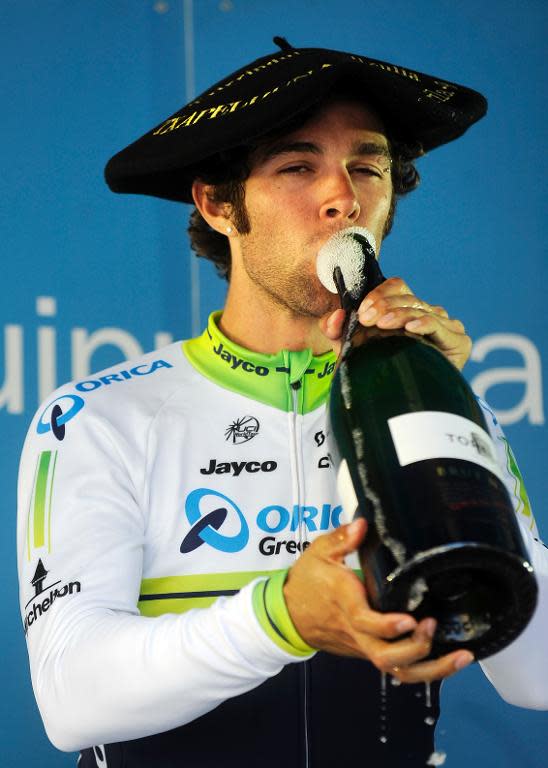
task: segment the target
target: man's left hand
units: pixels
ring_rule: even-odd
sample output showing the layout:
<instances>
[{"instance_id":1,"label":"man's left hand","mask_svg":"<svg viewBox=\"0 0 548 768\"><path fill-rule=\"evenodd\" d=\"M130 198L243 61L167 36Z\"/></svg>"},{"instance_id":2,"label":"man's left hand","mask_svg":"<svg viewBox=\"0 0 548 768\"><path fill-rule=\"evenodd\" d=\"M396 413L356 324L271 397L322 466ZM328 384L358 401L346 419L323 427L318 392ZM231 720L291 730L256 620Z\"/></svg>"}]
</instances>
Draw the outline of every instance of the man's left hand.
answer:
<instances>
[{"instance_id":1,"label":"man's left hand","mask_svg":"<svg viewBox=\"0 0 548 768\"><path fill-rule=\"evenodd\" d=\"M414 334L427 337L460 371L470 356L472 342L461 321L449 318L447 311L441 306L431 305L415 296L410 288L401 278L394 277L388 279L369 293L365 298L359 308L359 321L365 327L375 326L381 329L404 329ZM341 308L321 319L321 329L331 341L338 355L340 348L340 342L345 314Z\"/></svg>"}]
</instances>

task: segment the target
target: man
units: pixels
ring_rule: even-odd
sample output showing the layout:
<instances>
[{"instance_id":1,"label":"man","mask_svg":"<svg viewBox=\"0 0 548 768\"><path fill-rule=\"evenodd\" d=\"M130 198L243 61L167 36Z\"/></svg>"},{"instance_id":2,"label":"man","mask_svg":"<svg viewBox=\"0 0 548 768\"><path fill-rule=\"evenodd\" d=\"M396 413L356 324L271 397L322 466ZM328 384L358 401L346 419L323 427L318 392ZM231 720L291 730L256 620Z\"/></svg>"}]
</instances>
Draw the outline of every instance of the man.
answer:
<instances>
[{"instance_id":1,"label":"man","mask_svg":"<svg viewBox=\"0 0 548 768\"><path fill-rule=\"evenodd\" d=\"M430 684L470 664L473 655L462 650L428 661L436 621L403 614L380 614L369 607L362 582L345 562L367 534L362 519L344 526L326 443L325 404L344 317L334 297L321 286L315 272L316 253L332 234L352 225L366 226L380 243L390 227L396 198L417 183L411 158L461 134L486 111L483 98L472 91L388 64L337 52L291 48L281 39L282 53L263 58L225 79L110 161L106 174L111 188L194 202L192 241L230 277L225 310L213 314L203 335L62 388L39 410L29 434L21 466L19 548L22 604L35 692L49 737L61 750L83 749L80 766L333 766L361 760L372 766L423 766L433 750L433 723L438 713L438 686L404 685L383 689L381 673L389 672L396 682ZM539 640L546 626L547 557L530 532L535 527L527 505L521 505L522 527L540 583L540 608L527 630L512 646L483 665L503 696L523 706L548 706L548 665ZM415 296L402 279L392 279L370 292L359 311L362 325L406 329L426 336L460 368L467 358L471 344L460 322ZM501 435L493 417L486 411L492 433ZM520 479L506 471L508 487Z\"/></svg>"}]
</instances>

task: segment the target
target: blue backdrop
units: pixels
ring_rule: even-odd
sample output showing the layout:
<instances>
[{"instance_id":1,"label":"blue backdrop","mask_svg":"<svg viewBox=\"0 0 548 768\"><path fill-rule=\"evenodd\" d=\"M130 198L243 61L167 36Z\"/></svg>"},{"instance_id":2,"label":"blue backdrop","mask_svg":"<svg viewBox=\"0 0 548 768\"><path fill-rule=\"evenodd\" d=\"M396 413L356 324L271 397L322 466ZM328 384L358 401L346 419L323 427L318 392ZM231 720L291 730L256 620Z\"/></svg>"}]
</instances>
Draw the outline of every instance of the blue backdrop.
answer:
<instances>
[{"instance_id":1,"label":"blue backdrop","mask_svg":"<svg viewBox=\"0 0 548 768\"><path fill-rule=\"evenodd\" d=\"M74 766L77 758L54 751L45 737L32 694L17 599L15 552L15 482L19 455L26 428L36 406L56 385L198 330L210 310L222 304L224 288L209 265L192 262L185 232L188 209L174 203L111 195L101 177L107 158L224 74L273 49L272 36L281 33L295 46L324 46L359 52L465 83L487 94L490 104L489 116L460 140L421 160L422 186L400 205L394 230L383 247L383 271L405 276L418 294L439 303L464 320L474 341L473 358L465 370L474 387L494 405L518 456L541 529L548 535L543 473L548 457L543 401L547 351L544 293L548 269L541 250L546 237L546 120L541 106L547 78L544 50L548 6L544 0L499 0L479 5L476 0L348 0L343 4L321 0L93 0L5 0L0 11L0 59L2 70L2 230L4 277L0 285L0 476L4 488L0 562L5 608L0 630L2 645L1 764L7 768ZM539 768L547 764L547 714L513 708L501 701L476 667L443 684L444 714L437 730L437 746L448 753L448 767Z\"/></svg>"}]
</instances>

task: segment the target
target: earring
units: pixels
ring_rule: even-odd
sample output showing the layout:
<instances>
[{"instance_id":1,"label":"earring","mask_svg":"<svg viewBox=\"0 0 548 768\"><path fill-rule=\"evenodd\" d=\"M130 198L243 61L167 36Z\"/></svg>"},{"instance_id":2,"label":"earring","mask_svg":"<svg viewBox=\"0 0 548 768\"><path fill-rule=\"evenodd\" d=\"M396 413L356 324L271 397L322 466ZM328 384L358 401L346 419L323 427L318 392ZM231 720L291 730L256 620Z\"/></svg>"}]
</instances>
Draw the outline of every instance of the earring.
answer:
<instances>
[{"instance_id":1,"label":"earring","mask_svg":"<svg viewBox=\"0 0 548 768\"><path fill-rule=\"evenodd\" d=\"M229 227L226 227L226 230L227 234L231 234L233 230L231 226L227 226Z\"/></svg>"}]
</instances>

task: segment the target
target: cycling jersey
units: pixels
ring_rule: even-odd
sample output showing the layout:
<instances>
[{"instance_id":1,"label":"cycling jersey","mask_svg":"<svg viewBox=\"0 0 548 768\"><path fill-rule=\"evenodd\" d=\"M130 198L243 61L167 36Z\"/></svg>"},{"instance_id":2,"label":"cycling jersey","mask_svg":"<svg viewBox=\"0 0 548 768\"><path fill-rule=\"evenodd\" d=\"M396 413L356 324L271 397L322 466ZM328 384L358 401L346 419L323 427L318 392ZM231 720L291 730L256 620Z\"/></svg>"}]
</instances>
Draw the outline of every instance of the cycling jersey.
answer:
<instances>
[{"instance_id":1,"label":"cycling jersey","mask_svg":"<svg viewBox=\"0 0 548 768\"><path fill-rule=\"evenodd\" d=\"M223 336L213 314L202 337L171 346L62 387L38 410L27 436L20 468L18 546L21 604L35 693L49 738L61 750L83 750L80 766L200 766L308 766L315 768L368 760L370 765L422 766L433 749L433 723L438 713L438 685L427 701L424 686L386 686L380 711L382 680L370 663L313 652L296 633L282 597L285 571L313 539L339 525L344 518L326 445L325 402L336 362L332 352L315 358L308 350L267 356L245 350ZM483 408L541 586L541 608L522 637L483 666L504 697L526 706L538 706L529 680L546 681L537 639L546 629L547 558L533 537L534 521L515 461L492 412ZM533 677L523 671L524 657L537 667ZM508 664L520 667L520 676L508 670Z\"/></svg>"}]
</instances>

